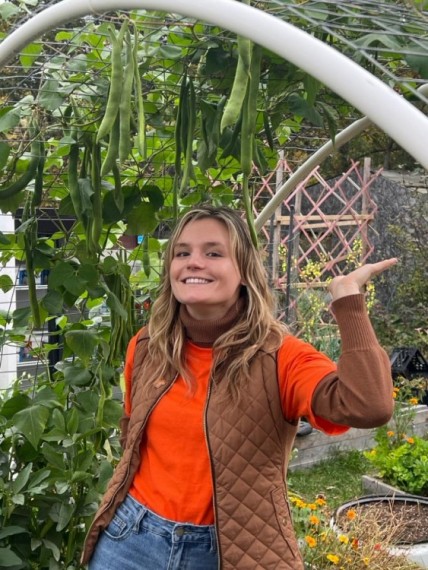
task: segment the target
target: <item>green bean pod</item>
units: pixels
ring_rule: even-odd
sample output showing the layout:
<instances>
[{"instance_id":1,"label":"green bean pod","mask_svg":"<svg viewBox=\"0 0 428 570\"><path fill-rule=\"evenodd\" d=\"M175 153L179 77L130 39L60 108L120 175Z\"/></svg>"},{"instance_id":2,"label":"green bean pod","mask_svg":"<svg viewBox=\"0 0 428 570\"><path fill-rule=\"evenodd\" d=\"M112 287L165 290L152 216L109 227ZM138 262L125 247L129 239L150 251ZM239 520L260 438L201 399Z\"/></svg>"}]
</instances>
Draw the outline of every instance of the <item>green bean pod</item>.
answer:
<instances>
[{"instance_id":1,"label":"green bean pod","mask_svg":"<svg viewBox=\"0 0 428 570\"><path fill-rule=\"evenodd\" d=\"M150 263L149 246L149 236L145 235L143 240L142 247L142 255L143 269L146 276L146 277L150 277L151 267Z\"/></svg>"},{"instance_id":2,"label":"green bean pod","mask_svg":"<svg viewBox=\"0 0 428 570\"><path fill-rule=\"evenodd\" d=\"M42 143L37 140L33 140L31 147L31 152L32 156L27 169L18 179L9 185L2 188L0 188L0 200L8 199L18 194L27 187L29 183L33 180L37 173L40 161L44 155L44 151Z\"/></svg>"},{"instance_id":3,"label":"green bean pod","mask_svg":"<svg viewBox=\"0 0 428 570\"><path fill-rule=\"evenodd\" d=\"M131 112L131 100L134 77L134 63L133 50L131 44L130 32L127 32L126 37L126 64L124 72L121 98L119 106L120 124L119 151L119 157L120 161L125 161L131 152L132 148L131 134L130 130Z\"/></svg>"},{"instance_id":4,"label":"green bean pod","mask_svg":"<svg viewBox=\"0 0 428 570\"><path fill-rule=\"evenodd\" d=\"M43 180L44 172L45 156L44 147L43 143L40 143L40 148L41 154L39 162L35 176L34 191L32 202L32 207L35 208L39 207L42 201L43 189Z\"/></svg>"},{"instance_id":5,"label":"green bean pod","mask_svg":"<svg viewBox=\"0 0 428 570\"><path fill-rule=\"evenodd\" d=\"M97 142L100 141L109 134L113 127L114 122L119 111L122 89L123 74L122 65L122 41L124 31L127 26L127 21L125 21L119 33L118 37L116 37L114 27L109 28L109 33L112 44L111 61L111 72L110 87L105 112L97 133Z\"/></svg>"},{"instance_id":6,"label":"green bean pod","mask_svg":"<svg viewBox=\"0 0 428 570\"><path fill-rule=\"evenodd\" d=\"M146 125L144 103L142 92L141 80L138 68L138 30L135 26L134 37L134 47L133 51L135 82L137 105L137 127L136 146L142 158L146 159L147 154L146 141Z\"/></svg>"},{"instance_id":7,"label":"green bean pod","mask_svg":"<svg viewBox=\"0 0 428 570\"><path fill-rule=\"evenodd\" d=\"M221 133L227 127L232 125L238 121L244 101L250 74L251 50L252 45L251 41L238 35L238 61L234 79L230 96L224 110L220 126Z\"/></svg>"},{"instance_id":8,"label":"green bean pod","mask_svg":"<svg viewBox=\"0 0 428 570\"><path fill-rule=\"evenodd\" d=\"M189 80L188 87L188 104L186 108L187 129L185 138L182 139L186 144L184 148L185 164L182 178L180 186L179 195L181 196L187 186L193 170L193 158L192 154L193 148L194 133L196 121L196 100L193 82L190 78Z\"/></svg>"},{"instance_id":9,"label":"green bean pod","mask_svg":"<svg viewBox=\"0 0 428 570\"><path fill-rule=\"evenodd\" d=\"M251 78L247 88L247 91L244 103L241 136L241 166L243 174L243 179L242 192L246 217L252 240L256 247L258 243L257 234L254 223L254 218L252 210L252 198L249 191L249 178L251 173L254 154L255 140L255 134L257 115L257 99L259 87L261 59L262 51L261 46L254 46L251 64Z\"/></svg>"},{"instance_id":10,"label":"green bean pod","mask_svg":"<svg viewBox=\"0 0 428 570\"><path fill-rule=\"evenodd\" d=\"M101 167L101 176L107 175L114 167L119 156L119 147L120 125L119 113L116 117L114 124L111 131L109 135L109 142L106 154Z\"/></svg>"},{"instance_id":11,"label":"green bean pod","mask_svg":"<svg viewBox=\"0 0 428 570\"><path fill-rule=\"evenodd\" d=\"M94 252L99 252L100 250L99 240L101 236L103 224L102 207L101 185L100 172L100 149L99 144L95 143L92 150L91 177L93 192L92 200L93 206L93 216L91 238L92 247Z\"/></svg>"},{"instance_id":12,"label":"green bean pod","mask_svg":"<svg viewBox=\"0 0 428 570\"><path fill-rule=\"evenodd\" d=\"M68 187L71 200L78 221L82 223L83 227L85 227L85 221L79 186L78 164L79 154L79 148L78 144L71 144L68 160Z\"/></svg>"},{"instance_id":13,"label":"green bean pod","mask_svg":"<svg viewBox=\"0 0 428 570\"><path fill-rule=\"evenodd\" d=\"M174 219L178 219L178 201L180 185L181 171L181 163L182 141L181 135L182 131L183 115L183 109L186 105L187 89L187 75L186 71L183 75L182 82L180 88L179 99L177 111L175 129L174 133L175 145L174 177L173 186L173 205Z\"/></svg>"}]
</instances>

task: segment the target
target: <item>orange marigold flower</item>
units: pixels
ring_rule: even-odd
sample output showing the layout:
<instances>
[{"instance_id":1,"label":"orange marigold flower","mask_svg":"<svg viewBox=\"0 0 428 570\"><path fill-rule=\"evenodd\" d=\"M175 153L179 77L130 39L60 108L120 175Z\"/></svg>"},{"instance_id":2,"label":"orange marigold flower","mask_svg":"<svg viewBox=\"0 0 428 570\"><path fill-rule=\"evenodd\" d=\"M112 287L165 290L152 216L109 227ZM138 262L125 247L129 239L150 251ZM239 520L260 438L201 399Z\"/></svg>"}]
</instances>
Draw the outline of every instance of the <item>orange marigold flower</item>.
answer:
<instances>
[{"instance_id":1,"label":"orange marigold flower","mask_svg":"<svg viewBox=\"0 0 428 570\"><path fill-rule=\"evenodd\" d=\"M346 517L350 520L354 520L357 516L357 512L353 509L349 509L346 513Z\"/></svg>"},{"instance_id":2,"label":"orange marigold flower","mask_svg":"<svg viewBox=\"0 0 428 570\"><path fill-rule=\"evenodd\" d=\"M317 510L317 504L313 503L309 503L308 505L307 503L307 507L311 510L313 511Z\"/></svg>"},{"instance_id":3,"label":"orange marigold flower","mask_svg":"<svg viewBox=\"0 0 428 570\"><path fill-rule=\"evenodd\" d=\"M317 542L317 540L313 537L308 535L306 536L305 537L305 541L309 547L309 548L313 548L316 546Z\"/></svg>"},{"instance_id":4,"label":"orange marigold flower","mask_svg":"<svg viewBox=\"0 0 428 570\"><path fill-rule=\"evenodd\" d=\"M351 543L351 547L354 549L357 549L359 545L359 540L357 538L353 538Z\"/></svg>"},{"instance_id":5,"label":"orange marigold flower","mask_svg":"<svg viewBox=\"0 0 428 570\"><path fill-rule=\"evenodd\" d=\"M337 565L338 564L340 560L339 556L332 554L328 554L327 553L326 558L335 565Z\"/></svg>"},{"instance_id":6,"label":"orange marigold flower","mask_svg":"<svg viewBox=\"0 0 428 570\"><path fill-rule=\"evenodd\" d=\"M319 506L325 506L327 502L326 501L324 498L320 497L318 497L315 501L315 503Z\"/></svg>"},{"instance_id":7,"label":"orange marigold flower","mask_svg":"<svg viewBox=\"0 0 428 570\"><path fill-rule=\"evenodd\" d=\"M418 399L414 397L409 399L409 404L412 405L417 405L418 403Z\"/></svg>"},{"instance_id":8,"label":"orange marigold flower","mask_svg":"<svg viewBox=\"0 0 428 570\"><path fill-rule=\"evenodd\" d=\"M340 542L344 544L348 544L349 540L349 537L345 535L342 534L338 536L339 543Z\"/></svg>"},{"instance_id":9,"label":"orange marigold flower","mask_svg":"<svg viewBox=\"0 0 428 570\"><path fill-rule=\"evenodd\" d=\"M407 437L406 440L406 442L410 444L414 444L415 442L414 438L410 437Z\"/></svg>"},{"instance_id":10,"label":"orange marigold flower","mask_svg":"<svg viewBox=\"0 0 428 570\"><path fill-rule=\"evenodd\" d=\"M310 524L314 525L318 525L320 523L320 519L315 515L311 515L309 518L309 520Z\"/></svg>"},{"instance_id":11,"label":"orange marigold flower","mask_svg":"<svg viewBox=\"0 0 428 570\"><path fill-rule=\"evenodd\" d=\"M389 437L393 437L395 434L395 432L391 430L387 431L387 436Z\"/></svg>"}]
</instances>

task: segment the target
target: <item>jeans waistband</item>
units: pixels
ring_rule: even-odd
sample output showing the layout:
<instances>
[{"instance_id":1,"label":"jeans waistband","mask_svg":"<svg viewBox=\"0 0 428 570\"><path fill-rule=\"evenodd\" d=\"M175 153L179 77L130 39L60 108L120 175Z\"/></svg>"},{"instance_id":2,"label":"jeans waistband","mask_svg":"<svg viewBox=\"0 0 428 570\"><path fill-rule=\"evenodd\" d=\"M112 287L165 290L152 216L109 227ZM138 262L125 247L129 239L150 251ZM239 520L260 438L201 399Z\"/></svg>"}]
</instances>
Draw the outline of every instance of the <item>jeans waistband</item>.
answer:
<instances>
[{"instance_id":1,"label":"jeans waistband","mask_svg":"<svg viewBox=\"0 0 428 570\"><path fill-rule=\"evenodd\" d=\"M171 536L172 542L189 541L202 541L206 542L210 541L212 550L215 551L217 543L215 525L198 525L169 520L158 515L140 503L129 494L128 494L124 501L128 509L135 514L137 520L149 530L156 533Z\"/></svg>"}]
</instances>

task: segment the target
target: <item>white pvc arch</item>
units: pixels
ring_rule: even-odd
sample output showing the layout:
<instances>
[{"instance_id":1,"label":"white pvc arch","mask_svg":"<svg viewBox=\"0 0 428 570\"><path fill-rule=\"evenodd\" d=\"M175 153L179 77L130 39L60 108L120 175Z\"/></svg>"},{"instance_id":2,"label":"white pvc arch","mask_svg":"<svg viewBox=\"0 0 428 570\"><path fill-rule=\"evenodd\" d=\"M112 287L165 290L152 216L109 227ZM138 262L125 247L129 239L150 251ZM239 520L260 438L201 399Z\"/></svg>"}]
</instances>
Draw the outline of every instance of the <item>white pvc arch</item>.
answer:
<instances>
[{"instance_id":1,"label":"white pvc arch","mask_svg":"<svg viewBox=\"0 0 428 570\"><path fill-rule=\"evenodd\" d=\"M291 62L325 84L358 109L410 154L428 170L428 118L383 82L339 52L303 31L274 16L235 0L64 0L47 8L34 16L9 35L0 45L0 69L13 55L17 53L31 41L59 25L87 15L97 15L116 10L149 10L169 12L195 18L247 37Z\"/></svg>"}]
</instances>

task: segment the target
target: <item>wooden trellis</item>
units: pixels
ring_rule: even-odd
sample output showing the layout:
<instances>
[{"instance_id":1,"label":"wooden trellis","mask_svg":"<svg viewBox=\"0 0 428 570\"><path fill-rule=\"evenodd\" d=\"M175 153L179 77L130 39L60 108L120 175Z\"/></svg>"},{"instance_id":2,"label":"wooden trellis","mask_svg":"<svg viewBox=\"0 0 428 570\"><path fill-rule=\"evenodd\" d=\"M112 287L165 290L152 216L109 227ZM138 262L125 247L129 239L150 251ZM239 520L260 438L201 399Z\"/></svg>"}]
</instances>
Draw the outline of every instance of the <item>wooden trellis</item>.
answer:
<instances>
[{"instance_id":1,"label":"wooden trellis","mask_svg":"<svg viewBox=\"0 0 428 570\"><path fill-rule=\"evenodd\" d=\"M368 260L374 250L370 237L370 225L378 208L370 196L369 189L382 171L370 172L370 162L367 158L362 168L359 163L353 162L347 171L332 181L325 180L316 167L281 204L270 221L262 230L268 254L270 273L273 287L285 293L285 299L281 306L282 314L289 321L297 320L296 309L300 296L307 293L308 288L325 290L331 277L339 275ZM285 159L281 158L278 162L276 170L265 177L261 176L254 197L254 211L256 215L284 181L292 173Z\"/></svg>"}]
</instances>

